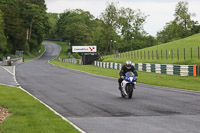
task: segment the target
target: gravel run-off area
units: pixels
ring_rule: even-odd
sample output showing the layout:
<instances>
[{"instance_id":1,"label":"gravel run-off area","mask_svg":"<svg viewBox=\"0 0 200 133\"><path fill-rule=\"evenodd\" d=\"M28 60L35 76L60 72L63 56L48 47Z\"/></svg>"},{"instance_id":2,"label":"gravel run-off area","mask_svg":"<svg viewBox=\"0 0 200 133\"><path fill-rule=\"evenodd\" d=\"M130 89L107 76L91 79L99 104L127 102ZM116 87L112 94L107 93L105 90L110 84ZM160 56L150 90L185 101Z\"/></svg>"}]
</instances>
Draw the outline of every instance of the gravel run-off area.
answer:
<instances>
[{"instance_id":1,"label":"gravel run-off area","mask_svg":"<svg viewBox=\"0 0 200 133\"><path fill-rule=\"evenodd\" d=\"M11 116L11 112L10 114L7 109L0 107L0 126L2 124L3 120L4 120L10 116Z\"/></svg>"}]
</instances>

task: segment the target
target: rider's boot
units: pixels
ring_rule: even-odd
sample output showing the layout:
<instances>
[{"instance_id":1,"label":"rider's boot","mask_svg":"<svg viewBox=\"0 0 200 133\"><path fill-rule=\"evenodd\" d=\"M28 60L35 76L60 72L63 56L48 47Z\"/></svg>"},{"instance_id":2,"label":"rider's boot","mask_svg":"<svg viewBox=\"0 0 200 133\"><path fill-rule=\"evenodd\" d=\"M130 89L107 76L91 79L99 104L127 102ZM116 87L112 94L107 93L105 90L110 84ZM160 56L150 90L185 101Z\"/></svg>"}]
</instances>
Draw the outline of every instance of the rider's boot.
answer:
<instances>
[{"instance_id":1,"label":"rider's boot","mask_svg":"<svg viewBox=\"0 0 200 133\"><path fill-rule=\"evenodd\" d=\"M122 91L122 88L120 84L118 89L121 91Z\"/></svg>"}]
</instances>

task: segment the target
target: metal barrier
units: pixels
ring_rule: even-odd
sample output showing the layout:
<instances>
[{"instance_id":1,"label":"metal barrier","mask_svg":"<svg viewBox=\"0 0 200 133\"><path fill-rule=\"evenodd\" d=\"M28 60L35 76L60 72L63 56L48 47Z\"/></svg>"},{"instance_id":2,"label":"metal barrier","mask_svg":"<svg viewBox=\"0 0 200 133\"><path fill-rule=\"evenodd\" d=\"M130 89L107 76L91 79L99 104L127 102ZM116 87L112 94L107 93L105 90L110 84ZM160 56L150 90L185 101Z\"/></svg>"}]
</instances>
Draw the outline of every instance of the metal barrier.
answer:
<instances>
[{"instance_id":1,"label":"metal barrier","mask_svg":"<svg viewBox=\"0 0 200 133\"><path fill-rule=\"evenodd\" d=\"M11 66L19 64L24 62L24 60L21 56L21 58L15 58L3 60L3 61L2 65L7 66Z\"/></svg>"},{"instance_id":2,"label":"metal barrier","mask_svg":"<svg viewBox=\"0 0 200 133\"><path fill-rule=\"evenodd\" d=\"M81 65L83 63L75 58L59 58L59 61L62 62L71 63L76 64L80 64Z\"/></svg>"}]
</instances>

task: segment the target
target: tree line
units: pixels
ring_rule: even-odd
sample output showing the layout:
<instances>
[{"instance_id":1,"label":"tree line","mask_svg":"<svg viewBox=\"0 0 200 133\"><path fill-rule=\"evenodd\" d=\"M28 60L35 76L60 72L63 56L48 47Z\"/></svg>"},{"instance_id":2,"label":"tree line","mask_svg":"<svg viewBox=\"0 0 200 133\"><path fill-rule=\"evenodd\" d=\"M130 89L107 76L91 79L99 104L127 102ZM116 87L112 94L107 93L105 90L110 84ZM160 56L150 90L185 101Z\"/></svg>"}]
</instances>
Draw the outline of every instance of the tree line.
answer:
<instances>
[{"instance_id":1,"label":"tree line","mask_svg":"<svg viewBox=\"0 0 200 133\"><path fill-rule=\"evenodd\" d=\"M49 22L51 26L49 33L46 37L49 38L53 38L65 40L69 41L73 45L97 45L98 51L104 54L109 54L114 53L120 51L120 52L152 46L156 44L156 39L152 36L149 35L144 31L143 26L146 20L147 16L143 14L140 10L134 10L130 8L118 8L116 3L113 2L108 4L105 10L100 14L99 18L95 18L90 12L79 9L71 10L65 10L65 12L60 14L54 13L48 13L49 18L50 16Z\"/></svg>"},{"instance_id":2,"label":"tree line","mask_svg":"<svg viewBox=\"0 0 200 133\"><path fill-rule=\"evenodd\" d=\"M46 12L46 8L45 1L43 0L1 0L0 3L0 53L2 53L5 55L9 53L10 54L14 54L16 50L24 51L26 53L38 52L41 46L41 43L46 33L48 33L49 25L48 20L48 16Z\"/></svg>"},{"instance_id":3,"label":"tree line","mask_svg":"<svg viewBox=\"0 0 200 133\"><path fill-rule=\"evenodd\" d=\"M164 43L183 38L187 37L200 32L200 26L197 21L192 20L193 14L189 13L188 8L188 2L184 2L180 1L176 6L174 15L175 19L170 22L167 22L163 29L163 30L157 32L157 37L153 37L146 32L143 27L145 23L148 16L143 13L139 10L135 10L130 8L123 8L125 7L118 8L118 4L113 2L108 4L106 8L100 15L97 19L90 12L79 9L73 10L65 10L65 12L60 14L54 13L48 13L49 18L49 22L51 26L49 33L46 37L49 38L55 38L60 39L67 40L73 45L98 45L98 51L104 54L111 54L115 53L140 49L147 47L153 46L162 43Z\"/></svg>"},{"instance_id":4,"label":"tree line","mask_svg":"<svg viewBox=\"0 0 200 133\"><path fill-rule=\"evenodd\" d=\"M188 11L188 2L179 2L176 6L174 16L175 18L164 26L163 30L157 32L157 37L153 37L146 32L143 27L146 22L147 15L146 15L137 9L125 8L124 7L118 8L118 3L109 3L104 11L100 15L97 19L90 12L79 9L71 10L65 10L62 14L54 13L46 13L46 6L44 0L0 0L0 53L6 54L10 52L14 54L16 50L21 50L27 53L37 52L40 48L44 37L52 39L66 40L73 45L97 45L99 52L103 54L110 54L140 49L143 48L153 46L159 43L164 43L186 37L200 32L200 26L197 21L191 20L194 15Z\"/></svg>"}]
</instances>

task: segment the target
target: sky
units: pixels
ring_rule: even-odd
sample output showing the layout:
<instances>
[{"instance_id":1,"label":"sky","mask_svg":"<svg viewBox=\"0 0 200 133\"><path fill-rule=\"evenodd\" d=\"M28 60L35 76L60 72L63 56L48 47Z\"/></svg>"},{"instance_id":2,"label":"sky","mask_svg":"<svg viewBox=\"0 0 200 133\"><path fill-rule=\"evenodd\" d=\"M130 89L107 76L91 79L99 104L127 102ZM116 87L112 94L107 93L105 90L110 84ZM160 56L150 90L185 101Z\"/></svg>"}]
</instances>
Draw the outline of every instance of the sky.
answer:
<instances>
[{"instance_id":1,"label":"sky","mask_svg":"<svg viewBox=\"0 0 200 133\"><path fill-rule=\"evenodd\" d=\"M45 2L47 6L47 12L62 13L67 9L82 9L85 11L89 11L90 13L96 17L99 17L101 13L105 10L108 4L108 3L115 2L119 2L117 6L118 6L118 8L122 7L129 8L135 10L139 9L143 13L148 16L144 25L144 30L150 35L155 36L158 31L162 30L166 23L171 21L174 20L175 7L180 0L45 0ZM181 0L183 1L187 1L189 4L188 8L190 13L194 13L197 15L194 17L192 17L192 21L193 20L200 22L200 0Z\"/></svg>"}]
</instances>

